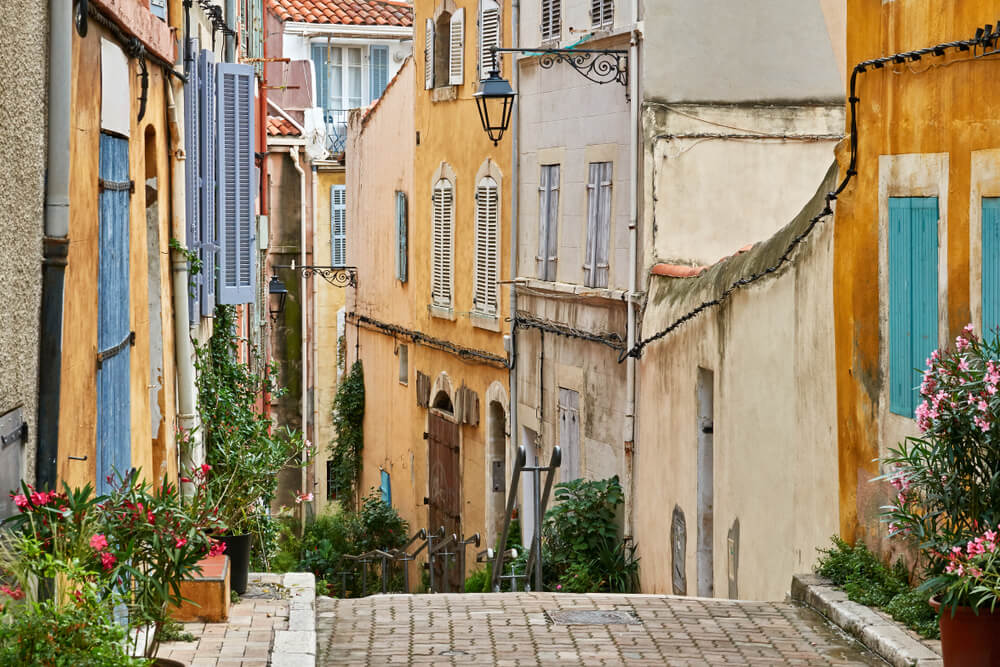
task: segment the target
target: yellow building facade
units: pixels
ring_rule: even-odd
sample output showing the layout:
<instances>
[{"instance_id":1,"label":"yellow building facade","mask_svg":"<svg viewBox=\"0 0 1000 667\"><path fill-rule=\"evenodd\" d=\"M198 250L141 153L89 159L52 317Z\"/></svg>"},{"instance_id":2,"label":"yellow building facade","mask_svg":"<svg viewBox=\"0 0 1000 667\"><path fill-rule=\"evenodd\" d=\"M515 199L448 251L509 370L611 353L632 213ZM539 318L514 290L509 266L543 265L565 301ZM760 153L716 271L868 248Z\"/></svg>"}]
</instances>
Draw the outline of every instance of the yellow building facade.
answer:
<instances>
[{"instance_id":1,"label":"yellow building facade","mask_svg":"<svg viewBox=\"0 0 1000 667\"><path fill-rule=\"evenodd\" d=\"M904 438L918 433L910 403L914 397L891 391L897 371L891 366L901 349L891 331L897 324L888 286L898 275L889 252L890 222L899 206L916 201L926 212L928 241L920 258L923 288L905 294L909 304L924 304L932 315L910 326L925 326L926 349L913 349L903 367L922 368L931 349L949 346L964 326L971 321L977 333L998 325L985 319L983 275L997 254L984 247L985 211L1000 191L1000 118L976 91L987 90L1000 72L997 56L976 57L991 49L982 45L966 50L950 47L922 55L919 61L908 56L856 70L857 171L837 201L834 234L834 289L841 536L879 546L885 536L885 525L878 521L879 508L890 497L887 485L869 482L881 472L875 460ZM976 29L996 22L996 6L986 1L960 2L901 0L887 4L849 0L847 42L849 67L873 59L975 37ZM851 165L847 140L838 155L843 177ZM901 377L903 387L919 383Z\"/></svg>"}]
</instances>

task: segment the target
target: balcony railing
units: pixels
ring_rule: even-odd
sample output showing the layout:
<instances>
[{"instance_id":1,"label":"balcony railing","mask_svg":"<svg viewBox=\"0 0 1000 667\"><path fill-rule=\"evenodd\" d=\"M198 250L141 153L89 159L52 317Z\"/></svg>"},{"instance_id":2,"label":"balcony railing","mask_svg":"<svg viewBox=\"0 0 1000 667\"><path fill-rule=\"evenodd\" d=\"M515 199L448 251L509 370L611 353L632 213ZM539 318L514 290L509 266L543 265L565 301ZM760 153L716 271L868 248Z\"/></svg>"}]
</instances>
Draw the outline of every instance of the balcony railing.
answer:
<instances>
[{"instance_id":1,"label":"balcony railing","mask_svg":"<svg viewBox=\"0 0 1000 667\"><path fill-rule=\"evenodd\" d=\"M325 109L324 114L326 129L327 140L326 147L332 156L344 153L345 149L347 134L347 126L348 110L344 109Z\"/></svg>"}]
</instances>

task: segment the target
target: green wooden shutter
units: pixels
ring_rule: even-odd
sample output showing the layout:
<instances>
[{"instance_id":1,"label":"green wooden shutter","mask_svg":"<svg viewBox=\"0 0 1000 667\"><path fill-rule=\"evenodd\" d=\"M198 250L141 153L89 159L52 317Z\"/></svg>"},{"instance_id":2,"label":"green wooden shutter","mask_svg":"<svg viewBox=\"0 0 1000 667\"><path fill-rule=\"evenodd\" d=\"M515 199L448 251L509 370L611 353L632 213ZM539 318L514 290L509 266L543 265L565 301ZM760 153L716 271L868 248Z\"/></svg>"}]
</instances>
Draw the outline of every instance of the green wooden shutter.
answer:
<instances>
[{"instance_id":1,"label":"green wooden shutter","mask_svg":"<svg viewBox=\"0 0 1000 667\"><path fill-rule=\"evenodd\" d=\"M1000 326L1000 198L982 198L982 268L981 272L982 288L982 330L984 335L988 332L995 336L997 327Z\"/></svg>"},{"instance_id":2,"label":"green wooden shutter","mask_svg":"<svg viewBox=\"0 0 1000 667\"><path fill-rule=\"evenodd\" d=\"M918 402L918 388L925 361L938 345L938 205L936 197L891 197L889 201L889 335L890 411L911 418Z\"/></svg>"},{"instance_id":3,"label":"green wooden shutter","mask_svg":"<svg viewBox=\"0 0 1000 667\"><path fill-rule=\"evenodd\" d=\"M396 191L396 248L397 252L396 265L396 278L402 282L406 282L408 278L407 270L408 248L407 198L405 193Z\"/></svg>"}]
</instances>

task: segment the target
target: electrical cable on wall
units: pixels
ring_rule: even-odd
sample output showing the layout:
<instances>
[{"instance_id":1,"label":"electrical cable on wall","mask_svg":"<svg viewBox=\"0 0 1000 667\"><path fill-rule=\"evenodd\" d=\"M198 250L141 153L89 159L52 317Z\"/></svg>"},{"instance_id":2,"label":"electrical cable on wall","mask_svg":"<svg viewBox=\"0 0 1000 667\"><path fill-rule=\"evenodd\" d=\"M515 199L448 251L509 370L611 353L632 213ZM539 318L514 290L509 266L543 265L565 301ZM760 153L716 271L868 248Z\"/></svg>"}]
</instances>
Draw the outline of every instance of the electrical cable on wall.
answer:
<instances>
[{"instance_id":1,"label":"electrical cable on wall","mask_svg":"<svg viewBox=\"0 0 1000 667\"><path fill-rule=\"evenodd\" d=\"M347 313L348 318L353 320L357 327L362 325L366 328L380 331L388 335L404 337L417 344L451 353L463 360L470 361L481 361L504 368L509 368L507 358L484 351L458 345L448 341L436 338L415 330L392 324L382 322L356 312Z\"/></svg>"},{"instance_id":2,"label":"electrical cable on wall","mask_svg":"<svg viewBox=\"0 0 1000 667\"><path fill-rule=\"evenodd\" d=\"M640 358L645 347L651 343L663 338L707 309L720 305L728 299L733 292L779 270L790 258L793 252L811 233L822 220L833 213L831 205L839 196L857 173L857 162L859 139L857 120L858 104L861 100L857 95L857 77L870 69L882 69L887 64L903 64L918 61L927 55L942 56L950 49L961 51L973 50L974 58L1000 53L1000 21L994 29L991 25L977 29L975 37L966 40L947 42L921 49L897 53L892 55L860 62L853 69L851 74L849 102L851 111L850 136L850 161L844 178L836 189L825 196L825 204L823 210L811 219L803 231L793 238L777 261L770 266L734 282L716 298L703 302L677 319L664 329L638 342L630 350L623 350L618 359L620 364L629 357ZM982 52L976 53L981 46Z\"/></svg>"},{"instance_id":3,"label":"electrical cable on wall","mask_svg":"<svg viewBox=\"0 0 1000 667\"><path fill-rule=\"evenodd\" d=\"M513 321L514 328L526 329L530 328L559 335L598 343L619 351L625 350L625 343L621 335L617 333L606 333L598 334L578 329L559 323L534 317L522 311L518 311Z\"/></svg>"}]
</instances>

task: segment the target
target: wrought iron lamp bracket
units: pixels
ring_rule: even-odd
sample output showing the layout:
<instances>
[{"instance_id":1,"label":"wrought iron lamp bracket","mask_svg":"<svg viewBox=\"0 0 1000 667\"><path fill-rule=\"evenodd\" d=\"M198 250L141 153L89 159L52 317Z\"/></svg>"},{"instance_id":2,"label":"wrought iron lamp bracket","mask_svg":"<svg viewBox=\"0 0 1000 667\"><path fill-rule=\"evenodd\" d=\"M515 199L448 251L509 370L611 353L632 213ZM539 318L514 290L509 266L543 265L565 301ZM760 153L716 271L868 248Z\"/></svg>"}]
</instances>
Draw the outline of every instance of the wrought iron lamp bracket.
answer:
<instances>
[{"instance_id":1,"label":"wrought iron lamp bracket","mask_svg":"<svg viewBox=\"0 0 1000 667\"><path fill-rule=\"evenodd\" d=\"M333 286L344 288L357 286L357 271L356 267L298 265L294 264L288 265L275 265L274 269L290 269L299 273L305 278L307 278L317 275L321 277Z\"/></svg>"},{"instance_id":2,"label":"wrought iron lamp bracket","mask_svg":"<svg viewBox=\"0 0 1000 667\"><path fill-rule=\"evenodd\" d=\"M629 71L629 55L628 50L600 49L495 48L491 48L494 69L497 69L497 53L518 53L538 56L539 67L550 70L556 63L566 63L591 82L602 84L617 82L626 88L626 94L628 94Z\"/></svg>"}]
</instances>

